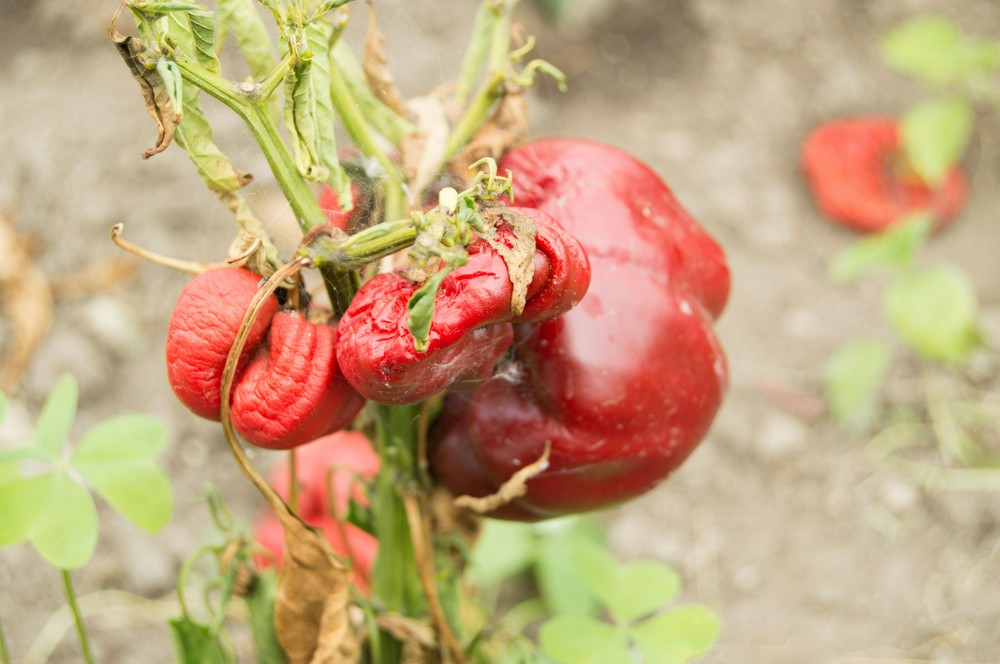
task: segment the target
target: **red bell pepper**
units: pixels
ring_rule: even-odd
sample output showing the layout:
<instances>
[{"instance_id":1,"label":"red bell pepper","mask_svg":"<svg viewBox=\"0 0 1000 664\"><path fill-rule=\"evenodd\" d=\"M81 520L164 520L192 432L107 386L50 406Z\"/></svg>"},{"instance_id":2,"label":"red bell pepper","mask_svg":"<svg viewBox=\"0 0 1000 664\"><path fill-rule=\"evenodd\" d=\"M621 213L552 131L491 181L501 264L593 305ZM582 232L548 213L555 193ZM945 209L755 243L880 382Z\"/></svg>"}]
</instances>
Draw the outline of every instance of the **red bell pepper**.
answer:
<instances>
[{"instance_id":1,"label":"red bell pepper","mask_svg":"<svg viewBox=\"0 0 1000 664\"><path fill-rule=\"evenodd\" d=\"M527 494L497 511L493 516L530 520L610 506L650 490L679 466L705 435L727 389L727 364L711 325L726 303L731 279L722 249L681 206L664 183L648 166L616 148L577 139L557 138L531 142L506 154L499 168L512 170L517 203L551 213L580 241L590 259L594 279L580 304L560 317L515 327L513 368L472 389L450 393L432 432L431 468L434 476L455 494L491 495L519 469L541 457L547 445L552 447L547 469L527 482Z\"/></svg>"}]
</instances>

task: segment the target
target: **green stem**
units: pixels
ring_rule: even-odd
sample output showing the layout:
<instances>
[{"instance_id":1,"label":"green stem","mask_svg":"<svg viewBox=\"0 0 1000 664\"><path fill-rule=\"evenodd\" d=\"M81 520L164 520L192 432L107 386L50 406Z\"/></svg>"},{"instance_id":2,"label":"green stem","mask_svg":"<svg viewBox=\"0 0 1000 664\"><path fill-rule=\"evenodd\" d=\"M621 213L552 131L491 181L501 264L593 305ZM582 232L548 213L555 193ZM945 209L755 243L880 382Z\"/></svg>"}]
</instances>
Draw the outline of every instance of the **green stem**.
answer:
<instances>
[{"instance_id":1,"label":"green stem","mask_svg":"<svg viewBox=\"0 0 1000 664\"><path fill-rule=\"evenodd\" d=\"M375 487L373 507L375 534L379 542L379 551L375 561L372 577L373 592L385 605L386 609L414 618L428 615L424 601L403 498L403 493L415 484L416 426L419 410L418 406L391 406L379 405L377 421L378 434L376 440L381 466ZM383 633L380 645L382 660L376 664L396 664L401 654L401 643L390 635Z\"/></svg>"},{"instance_id":2,"label":"green stem","mask_svg":"<svg viewBox=\"0 0 1000 664\"><path fill-rule=\"evenodd\" d=\"M446 146L445 155L448 160L459 152L474 135L487 119L493 106L502 94L502 87L505 77L504 72L500 71L492 74L481 86L474 97L468 108L450 134Z\"/></svg>"},{"instance_id":3,"label":"green stem","mask_svg":"<svg viewBox=\"0 0 1000 664\"><path fill-rule=\"evenodd\" d=\"M406 209L405 197L402 177L398 168L378 145L361 110L360 105L355 101L345 80L335 62L331 61L330 74L331 100L346 129L355 144L365 155L375 158L383 169L382 179L385 185L384 218L390 220L402 217Z\"/></svg>"},{"instance_id":4,"label":"green stem","mask_svg":"<svg viewBox=\"0 0 1000 664\"><path fill-rule=\"evenodd\" d=\"M288 149L281 137L268 109L266 96L262 95L259 87L252 85L246 91L226 79L182 58L177 58L177 64L185 80L192 83L230 108L244 120L261 149L276 180L291 208L301 229L304 233L318 225L327 223L327 219L304 177L300 174ZM357 288L356 280L349 271L333 264L320 269L336 316L342 315L347 309Z\"/></svg>"},{"instance_id":5,"label":"green stem","mask_svg":"<svg viewBox=\"0 0 1000 664\"><path fill-rule=\"evenodd\" d=\"M73 615L80 644L84 660L86 664L94 664L94 660L87 633L77 601L73 584L68 570L61 570L65 592L70 609Z\"/></svg>"},{"instance_id":6,"label":"green stem","mask_svg":"<svg viewBox=\"0 0 1000 664\"><path fill-rule=\"evenodd\" d=\"M484 63L491 53L496 23L502 18L502 8L490 0L484 0L479 6L474 21L470 40L465 52L455 88L454 96L457 102L463 103L471 93L478 78Z\"/></svg>"},{"instance_id":7,"label":"green stem","mask_svg":"<svg viewBox=\"0 0 1000 664\"><path fill-rule=\"evenodd\" d=\"M11 664L11 660L2 625L0 621L0 664Z\"/></svg>"}]
</instances>

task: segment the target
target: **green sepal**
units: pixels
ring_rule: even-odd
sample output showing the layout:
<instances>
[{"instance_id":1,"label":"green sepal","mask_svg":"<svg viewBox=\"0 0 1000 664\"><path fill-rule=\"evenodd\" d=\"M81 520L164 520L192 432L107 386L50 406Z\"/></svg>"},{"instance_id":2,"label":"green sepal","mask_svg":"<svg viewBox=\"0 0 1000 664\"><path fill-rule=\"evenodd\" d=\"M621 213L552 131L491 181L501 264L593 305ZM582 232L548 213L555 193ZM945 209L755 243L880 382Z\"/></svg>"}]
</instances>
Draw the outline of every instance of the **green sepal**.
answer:
<instances>
[{"instance_id":1,"label":"green sepal","mask_svg":"<svg viewBox=\"0 0 1000 664\"><path fill-rule=\"evenodd\" d=\"M450 266L446 266L432 275L413 294L406 305L409 311L407 326L414 339L414 344L417 351L422 352L427 350L429 343L428 338L435 309L435 298L442 281L454 268Z\"/></svg>"}]
</instances>

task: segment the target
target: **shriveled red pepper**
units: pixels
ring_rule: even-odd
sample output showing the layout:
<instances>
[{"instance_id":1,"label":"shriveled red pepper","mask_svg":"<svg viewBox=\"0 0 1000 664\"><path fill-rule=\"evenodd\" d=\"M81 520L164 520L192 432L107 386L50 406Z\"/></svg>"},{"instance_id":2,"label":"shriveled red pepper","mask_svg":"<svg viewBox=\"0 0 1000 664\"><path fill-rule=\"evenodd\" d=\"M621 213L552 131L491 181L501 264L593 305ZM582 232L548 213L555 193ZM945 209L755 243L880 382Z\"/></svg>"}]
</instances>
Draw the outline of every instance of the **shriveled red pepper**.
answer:
<instances>
[{"instance_id":1,"label":"shriveled red pepper","mask_svg":"<svg viewBox=\"0 0 1000 664\"><path fill-rule=\"evenodd\" d=\"M661 179L648 166L616 148L572 138L555 138L531 142L507 153L499 167L513 171L517 203L552 213L583 245L594 273L590 289L578 306L557 318L515 327L514 359L510 369L470 390L450 392L432 433L431 468L434 476L454 493L481 496L494 494L516 471L535 461L551 446L548 468L526 483L526 494L492 514L497 517L530 520L595 509L618 503L650 490L680 465L705 435L722 400L728 381L726 362L712 326L728 299L730 277L724 254L713 238L684 210Z\"/></svg>"},{"instance_id":2,"label":"shriveled red pepper","mask_svg":"<svg viewBox=\"0 0 1000 664\"><path fill-rule=\"evenodd\" d=\"M236 431L249 442L269 449L289 449L348 425L365 401L345 382L336 362L335 342L336 332L333 326L310 322L299 312L279 310L278 299L272 296L266 300L252 327L238 365L231 396L231 418ZM167 338L167 365L169 382L182 403L201 417L218 420L220 416L222 374L226 360L250 303L258 289L260 277L247 269L213 269L196 276L183 290L172 315Z\"/></svg>"},{"instance_id":3,"label":"shriveled red pepper","mask_svg":"<svg viewBox=\"0 0 1000 664\"><path fill-rule=\"evenodd\" d=\"M488 379L498 359L511 345L513 338L511 323L531 322L556 316L572 308L585 294L590 278L589 262L579 243L546 213L535 209L511 208L497 216L496 241L512 245L514 229L504 218L504 214L523 214L533 220L537 229L533 276L528 286L525 307L519 315L511 312L513 288L506 261L488 240L476 239L468 248L468 263L447 274L434 298L435 308L425 350L417 351L408 324L408 303L421 284L406 277L403 271L376 276L362 286L338 325L337 360L348 381L364 397L384 404L403 404L417 402L450 387Z\"/></svg>"},{"instance_id":4,"label":"shriveled red pepper","mask_svg":"<svg viewBox=\"0 0 1000 664\"><path fill-rule=\"evenodd\" d=\"M901 148L898 121L895 117L877 116L840 119L819 125L807 136L802 149L802 167L818 207L830 220L866 233L881 230L911 213L928 210L935 217L939 229L953 220L964 204L967 188L965 179L958 167L951 170L940 187L933 188L923 181L909 165Z\"/></svg>"}]
</instances>

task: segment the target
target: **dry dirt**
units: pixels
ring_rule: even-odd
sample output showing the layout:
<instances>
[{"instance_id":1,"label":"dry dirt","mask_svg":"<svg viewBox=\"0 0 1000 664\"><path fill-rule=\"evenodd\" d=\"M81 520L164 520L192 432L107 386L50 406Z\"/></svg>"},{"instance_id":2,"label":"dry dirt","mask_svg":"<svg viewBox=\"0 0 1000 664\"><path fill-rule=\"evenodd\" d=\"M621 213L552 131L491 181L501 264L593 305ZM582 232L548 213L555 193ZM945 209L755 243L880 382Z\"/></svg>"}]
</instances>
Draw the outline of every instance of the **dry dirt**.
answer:
<instances>
[{"instance_id":1,"label":"dry dirt","mask_svg":"<svg viewBox=\"0 0 1000 664\"><path fill-rule=\"evenodd\" d=\"M573 134L614 143L649 161L728 251L734 275L733 298L718 328L732 368L732 389L710 436L677 475L651 494L605 515L613 546L623 558L654 557L678 567L686 582L685 599L707 602L722 615L721 643L705 662L735 664L1000 663L1000 501L995 493L928 492L872 462L862 440L839 433L816 411L824 359L844 340L881 333L878 285L835 286L825 277L826 262L853 237L824 223L803 189L797 166L797 146L811 125L835 115L898 112L920 97L920 87L884 69L877 53L877 35L907 17L926 11L943 12L976 34L1000 39L1000 6L992 0L757 0L621 0L609 11L555 30L525 11L524 20L543 37L540 52L570 74L570 92L561 96L547 85L532 99L534 134ZM182 153L175 148L145 163L138 156L155 138L136 87L103 32L116 3L110 0L6 2L0 8L0 207L15 214L19 228L40 237L40 265L50 275L65 274L118 255L106 236L109 225L125 221L128 238L164 253L208 260L223 256L231 233L227 213L203 187ZM71 370L81 382L80 430L110 414L132 409L151 413L169 423L171 445L165 459L177 495L175 520L161 535L147 536L105 510L97 559L75 575L81 594L116 588L154 598L168 596L179 565L208 535L208 521L198 495L205 482L219 484L240 518L250 520L262 504L233 466L216 425L192 418L169 393L162 358L167 317L185 276L144 265L136 278L97 295L58 303L54 328L36 356L1 433L4 441L21 439L57 374ZM960 221L934 241L928 258L960 263L977 284L988 331L1000 337L1000 282L997 278L1000 128L995 114L984 116L967 162L973 195ZM405 93L416 94L454 75L474 1L377 0L390 44L390 59ZM59 577L24 546L0 550L0 616L16 661L23 657L61 601ZM93 638L100 662L172 662L161 603L92 617ZM262 209L275 197L265 166L239 122L219 112L219 140L242 167L259 175L253 196ZM72 636L57 646L53 662L78 660Z\"/></svg>"}]
</instances>

